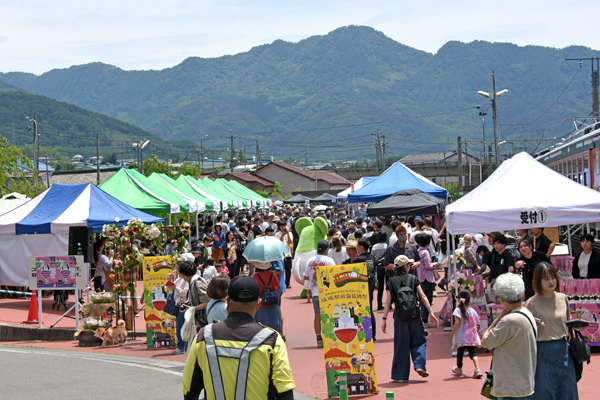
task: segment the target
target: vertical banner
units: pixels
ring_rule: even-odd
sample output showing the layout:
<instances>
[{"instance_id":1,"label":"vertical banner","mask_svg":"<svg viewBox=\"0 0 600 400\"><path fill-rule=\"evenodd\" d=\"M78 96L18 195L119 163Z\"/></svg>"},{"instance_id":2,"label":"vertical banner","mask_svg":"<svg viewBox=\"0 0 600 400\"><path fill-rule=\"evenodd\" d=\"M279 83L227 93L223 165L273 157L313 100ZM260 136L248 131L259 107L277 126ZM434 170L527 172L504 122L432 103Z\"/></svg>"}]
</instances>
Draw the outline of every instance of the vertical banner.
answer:
<instances>
[{"instance_id":1,"label":"vertical banner","mask_svg":"<svg viewBox=\"0 0 600 400\"><path fill-rule=\"evenodd\" d=\"M370 394L378 394L376 374L371 315L369 303L368 281L366 263L334 266L317 266L317 278L325 357L325 362L328 396L335 397L339 395L339 373L344 370L347 374L347 389L349 395Z\"/></svg>"},{"instance_id":2,"label":"vertical banner","mask_svg":"<svg viewBox=\"0 0 600 400\"><path fill-rule=\"evenodd\" d=\"M147 348L176 348L176 317L173 316L163 311L169 294L166 288L168 280L168 274L172 272L171 260L171 256L161 256L157 257L144 257L143 264L143 272L145 313L147 340Z\"/></svg>"}]
</instances>

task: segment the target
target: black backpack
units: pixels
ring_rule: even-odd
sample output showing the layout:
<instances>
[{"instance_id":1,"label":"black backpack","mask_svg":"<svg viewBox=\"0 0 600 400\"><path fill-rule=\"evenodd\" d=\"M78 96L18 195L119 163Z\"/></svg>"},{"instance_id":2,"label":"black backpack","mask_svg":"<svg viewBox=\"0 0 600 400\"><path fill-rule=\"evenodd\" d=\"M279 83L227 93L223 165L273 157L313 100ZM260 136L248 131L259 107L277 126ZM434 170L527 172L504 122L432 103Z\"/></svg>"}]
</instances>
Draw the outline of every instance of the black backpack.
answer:
<instances>
[{"instance_id":1,"label":"black backpack","mask_svg":"<svg viewBox=\"0 0 600 400\"><path fill-rule=\"evenodd\" d=\"M260 280L264 287L261 297L262 301L261 304L265 306L273 306L278 304L278 296L276 292L269 288L274 274L272 271L268 284L266 286L259 274L255 274Z\"/></svg>"},{"instance_id":2,"label":"black backpack","mask_svg":"<svg viewBox=\"0 0 600 400\"><path fill-rule=\"evenodd\" d=\"M388 287L393 295L396 311L396 317L403 322L409 322L419 318L420 316L420 312L415 291L415 282L416 278L411 274L405 275L408 279L413 279L410 287L402 277L393 277L388 280Z\"/></svg>"}]
</instances>

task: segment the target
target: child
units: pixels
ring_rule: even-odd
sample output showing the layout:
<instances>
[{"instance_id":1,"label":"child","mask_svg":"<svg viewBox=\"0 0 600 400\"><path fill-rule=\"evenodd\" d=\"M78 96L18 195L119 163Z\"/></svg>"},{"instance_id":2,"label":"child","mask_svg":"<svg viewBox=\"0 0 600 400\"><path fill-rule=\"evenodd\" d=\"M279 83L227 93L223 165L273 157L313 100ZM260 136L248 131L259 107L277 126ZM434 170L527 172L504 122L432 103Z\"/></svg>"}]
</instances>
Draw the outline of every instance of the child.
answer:
<instances>
[{"instance_id":1,"label":"child","mask_svg":"<svg viewBox=\"0 0 600 400\"><path fill-rule=\"evenodd\" d=\"M452 368L452 372L458 376L462 375L463 358L465 350L468 350L469 356L473 362L475 369L473 377L477 379L481 378L482 374L478 364L478 358L475 354L475 347L481 345L478 330L478 326L479 316L477 312L469 306L471 297L470 292L466 290L461 290L457 296L458 307L454 310L453 315L455 319L452 335L453 347L457 347L457 366Z\"/></svg>"},{"instance_id":2,"label":"child","mask_svg":"<svg viewBox=\"0 0 600 400\"><path fill-rule=\"evenodd\" d=\"M220 263L222 267L220 270L217 265L217 270L221 275L225 275L225 274L229 276L230 271L228 267L227 266L227 259L225 258L220 258Z\"/></svg>"}]
</instances>

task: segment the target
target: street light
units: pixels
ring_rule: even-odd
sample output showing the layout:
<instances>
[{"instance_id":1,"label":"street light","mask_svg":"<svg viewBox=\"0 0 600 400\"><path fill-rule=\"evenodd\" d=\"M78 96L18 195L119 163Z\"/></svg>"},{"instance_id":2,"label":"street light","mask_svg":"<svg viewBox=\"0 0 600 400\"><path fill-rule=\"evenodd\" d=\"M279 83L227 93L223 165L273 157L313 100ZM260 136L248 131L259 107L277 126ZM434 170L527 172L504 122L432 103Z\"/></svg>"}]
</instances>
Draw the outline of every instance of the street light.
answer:
<instances>
[{"instance_id":1,"label":"street light","mask_svg":"<svg viewBox=\"0 0 600 400\"><path fill-rule=\"evenodd\" d=\"M143 157L142 158L143 152L143 148L147 146L149 142L149 140L142 140L138 143L133 143L133 147L137 149L137 150L138 172L143 173L143 167L142 163Z\"/></svg>"},{"instance_id":2,"label":"street light","mask_svg":"<svg viewBox=\"0 0 600 400\"><path fill-rule=\"evenodd\" d=\"M486 164L486 150L485 131L485 118L482 118L483 141L483 163ZM493 107L489 107L479 112L479 116L483 116L482 117L487 115L487 111L491 109ZM478 109L482 108L479 106L477 106L477 110Z\"/></svg>"},{"instance_id":3,"label":"street light","mask_svg":"<svg viewBox=\"0 0 600 400\"><path fill-rule=\"evenodd\" d=\"M482 91L478 91L477 94L487 98L491 99L493 112L494 128L494 137L496 157L496 168L500 167L499 166L499 149L497 127L498 112L497 107L497 99L508 92L507 88L498 92L496 90L496 84L495 71L492 71L491 75L493 80L493 92L489 93Z\"/></svg>"}]
</instances>

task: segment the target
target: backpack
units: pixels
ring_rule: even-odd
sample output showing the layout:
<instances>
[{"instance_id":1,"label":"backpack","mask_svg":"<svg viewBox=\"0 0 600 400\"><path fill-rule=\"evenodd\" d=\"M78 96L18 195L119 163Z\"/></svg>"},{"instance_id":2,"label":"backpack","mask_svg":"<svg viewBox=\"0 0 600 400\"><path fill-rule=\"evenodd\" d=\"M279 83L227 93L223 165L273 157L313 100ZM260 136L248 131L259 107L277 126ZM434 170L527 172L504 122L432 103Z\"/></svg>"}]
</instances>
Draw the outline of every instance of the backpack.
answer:
<instances>
[{"instance_id":1,"label":"backpack","mask_svg":"<svg viewBox=\"0 0 600 400\"><path fill-rule=\"evenodd\" d=\"M410 287L401 277L394 277L388 280L388 284L390 291L393 295L397 318L403 322L409 322L419 318L420 316L420 310L417 301L416 295L414 291L415 287L415 277L411 275L406 275L410 280L412 277L412 283Z\"/></svg>"},{"instance_id":2,"label":"backpack","mask_svg":"<svg viewBox=\"0 0 600 400\"><path fill-rule=\"evenodd\" d=\"M265 306L273 306L278 304L278 297L277 292L273 291L270 287L273 275L274 275L272 271L268 284L266 286L259 274L255 274L260 280L264 287L264 289L261 295L262 300L261 304Z\"/></svg>"}]
</instances>

